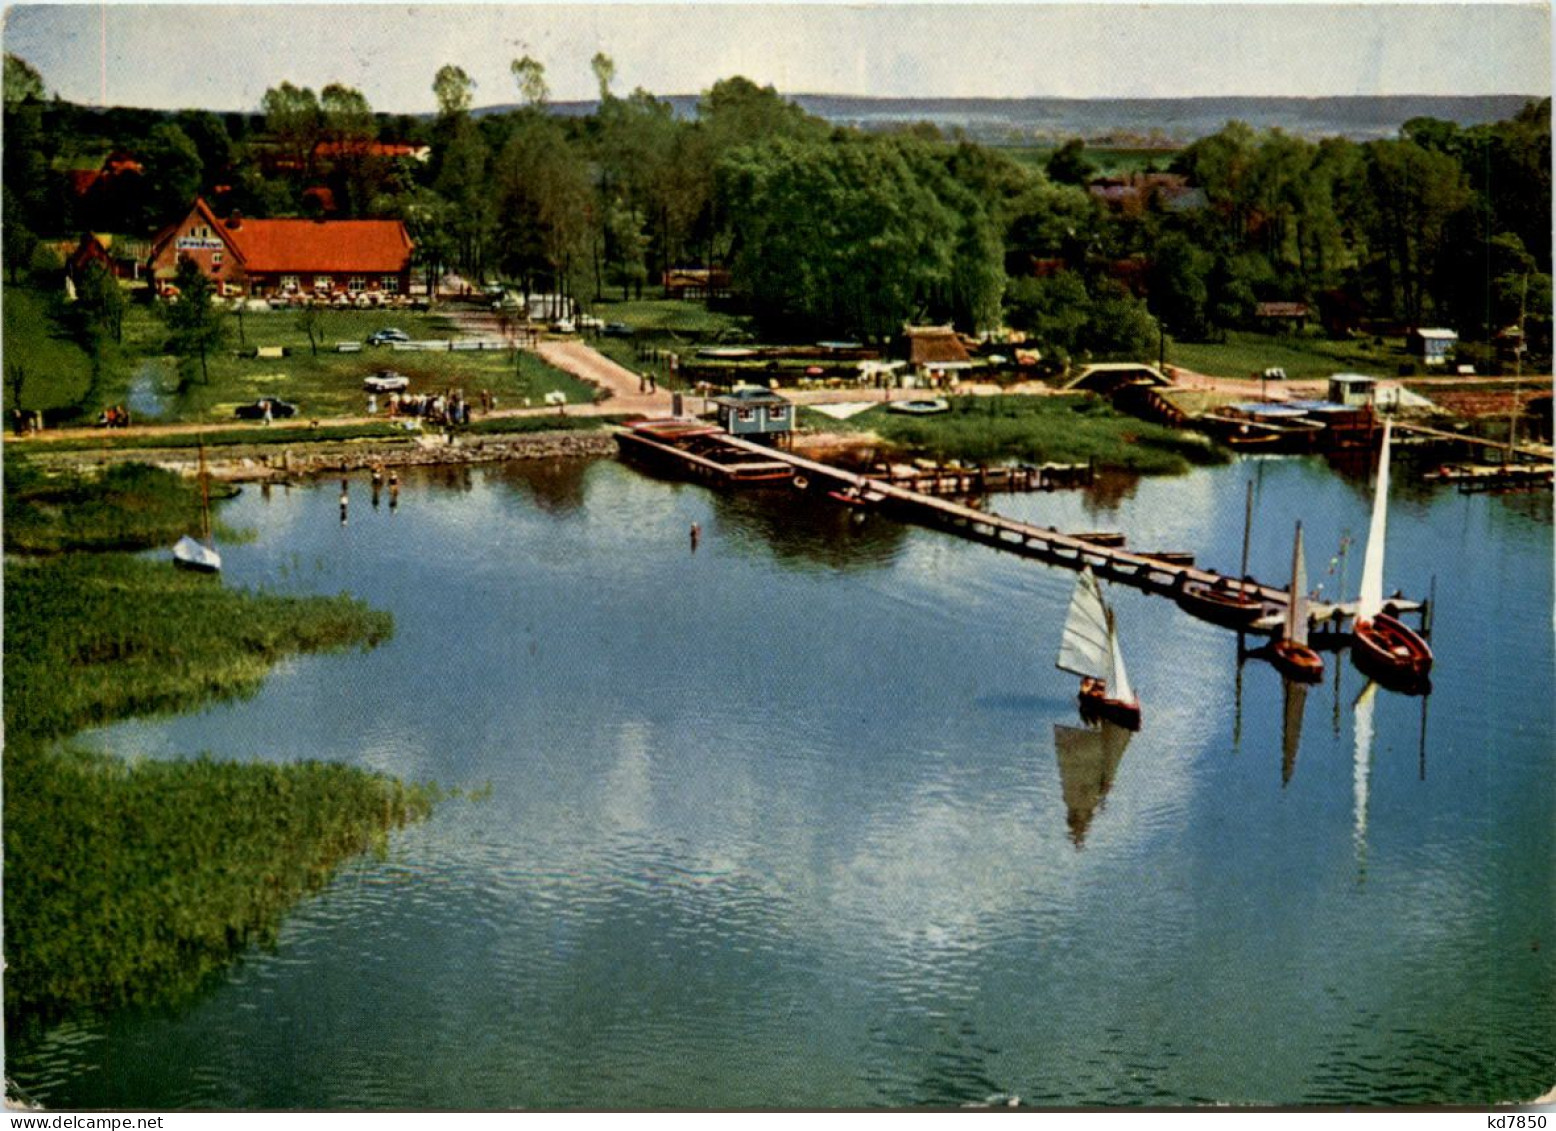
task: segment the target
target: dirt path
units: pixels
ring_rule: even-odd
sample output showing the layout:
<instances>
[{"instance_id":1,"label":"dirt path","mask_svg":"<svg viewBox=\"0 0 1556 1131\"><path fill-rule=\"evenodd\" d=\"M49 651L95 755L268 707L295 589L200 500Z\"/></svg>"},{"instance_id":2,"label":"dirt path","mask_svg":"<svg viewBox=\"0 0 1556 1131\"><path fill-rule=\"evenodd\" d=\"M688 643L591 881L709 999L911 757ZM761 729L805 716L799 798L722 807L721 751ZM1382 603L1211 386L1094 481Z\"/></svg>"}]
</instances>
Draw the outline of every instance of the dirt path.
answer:
<instances>
[{"instance_id":1,"label":"dirt path","mask_svg":"<svg viewBox=\"0 0 1556 1131\"><path fill-rule=\"evenodd\" d=\"M609 395L604 404L611 412L651 415L669 415L673 398L668 390L660 389L655 392L640 391L642 384L640 376L595 350L584 342L574 339L541 340L537 348L538 355L548 363L606 391Z\"/></svg>"}]
</instances>

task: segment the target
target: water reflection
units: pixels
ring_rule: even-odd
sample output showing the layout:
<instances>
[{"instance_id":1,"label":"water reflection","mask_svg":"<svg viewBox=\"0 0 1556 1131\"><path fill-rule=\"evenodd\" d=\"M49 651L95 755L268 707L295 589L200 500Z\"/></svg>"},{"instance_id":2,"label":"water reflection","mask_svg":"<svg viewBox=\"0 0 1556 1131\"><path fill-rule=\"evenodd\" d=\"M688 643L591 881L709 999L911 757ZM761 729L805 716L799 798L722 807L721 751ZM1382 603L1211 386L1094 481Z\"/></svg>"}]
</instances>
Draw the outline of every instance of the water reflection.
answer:
<instances>
[{"instance_id":1,"label":"water reflection","mask_svg":"<svg viewBox=\"0 0 1556 1131\"><path fill-rule=\"evenodd\" d=\"M738 546L754 548L784 564L805 567L818 565L840 572L878 569L895 561L909 536L910 528L879 513L867 512L798 492L777 489L735 493L715 493L710 496L715 522L715 533Z\"/></svg>"},{"instance_id":2,"label":"water reflection","mask_svg":"<svg viewBox=\"0 0 1556 1131\"><path fill-rule=\"evenodd\" d=\"M486 468L486 476L507 488L520 498L532 503L548 514L560 517L582 512L587 502L587 483L592 459L563 459L492 464Z\"/></svg>"},{"instance_id":3,"label":"water reflection","mask_svg":"<svg viewBox=\"0 0 1556 1131\"><path fill-rule=\"evenodd\" d=\"M1288 785L1294 773L1301 740L1302 724L1308 689L1308 684L1283 677L1282 749L1282 787Z\"/></svg>"},{"instance_id":4,"label":"water reflection","mask_svg":"<svg viewBox=\"0 0 1556 1131\"><path fill-rule=\"evenodd\" d=\"M1089 827L1096 812L1102 805L1112 785L1123 756L1132 736L1129 730L1105 720L1096 726L1078 727L1059 724L1054 725L1054 741L1070 838L1077 848L1082 847Z\"/></svg>"}]
</instances>

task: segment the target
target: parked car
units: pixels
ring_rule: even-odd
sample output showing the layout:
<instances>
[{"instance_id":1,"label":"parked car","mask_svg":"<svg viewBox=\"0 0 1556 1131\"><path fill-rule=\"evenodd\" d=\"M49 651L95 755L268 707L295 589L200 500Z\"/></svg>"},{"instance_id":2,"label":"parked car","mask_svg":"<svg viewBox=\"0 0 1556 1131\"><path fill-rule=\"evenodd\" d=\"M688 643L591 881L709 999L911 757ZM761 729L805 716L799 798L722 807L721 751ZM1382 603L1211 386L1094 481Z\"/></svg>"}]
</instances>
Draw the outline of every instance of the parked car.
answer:
<instances>
[{"instance_id":1,"label":"parked car","mask_svg":"<svg viewBox=\"0 0 1556 1131\"><path fill-rule=\"evenodd\" d=\"M238 406L235 410L235 416L244 419L264 419L267 405L272 419L293 417L298 409L296 405L277 398L262 398L252 403Z\"/></svg>"},{"instance_id":2,"label":"parked car","mask_svg":"<svg viewBox=\"0 0 1556 1131\"><path fill-rule=\"evenodd\" d=\"M577 317L577 325L580 330L593 330L598 331L603 328L605 322L596 316L588 314L584 314Z\"/></svg>"},{"instance_id":3,"label":"parked car","mask_svg":"<svg viewBox=\"0 0 1556 1131\"><path fill-rule=\"evenodd\" d=\"M555 320L551 325L552 330L559 333L574 333L576 329L575 324L572 319L564 318Z\"/></svg>"},{"instance_id":4,"label":"parked car","mask_svg":"<svg viewBox=\"0 0 1556 1131\"><path fill-rule=\"evenodd\" d=\"M404 375L386 369L364 378L363 386L366 391L373 393L386 393L406 390L409 385L409 378Z\"/></svg>"},{"instance_id":5,"label":"parked car","mask_svg":"<svg viewBox=\"0 0 1556 1131\"><path fill-rule=\"evenodd\" d=\"M395 342L407 342L411 340L408 334L396 328L386 328L373 332L366 340L369 345L377 346Z\"/></svg>"},{"instance_id":6,"label":"parked car","mask_svg":"<svg viewBox=\"0 0 1556 1131\"><path fill-rule=\"evenodd\" d=\"M634 332L630 325L619 322L609 322L604 324L601 331L605 336L618 337L630 337Z\"/></svg>"}]
</instances>

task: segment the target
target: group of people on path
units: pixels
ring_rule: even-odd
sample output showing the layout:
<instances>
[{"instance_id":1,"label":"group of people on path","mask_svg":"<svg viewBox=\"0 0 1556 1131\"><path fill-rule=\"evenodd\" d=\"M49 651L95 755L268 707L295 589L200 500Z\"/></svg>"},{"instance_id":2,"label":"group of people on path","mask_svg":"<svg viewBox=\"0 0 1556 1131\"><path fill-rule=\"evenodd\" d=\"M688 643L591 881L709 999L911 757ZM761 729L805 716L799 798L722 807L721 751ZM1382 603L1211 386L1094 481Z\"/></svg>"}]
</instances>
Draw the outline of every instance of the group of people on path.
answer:
<instances>
[{"instance_id":1,"label":"group of people on path","mask_svg":"<svg viewBox=\"0 0 1556 1131\"><path fill-rule=\"evenodd\" d=\"M125 406L119 405L112 405L103 410L100 414L97 423L99 427L114 428L122 428L129 427L131 423L131 414Z\"/></svg>"},{"instance_id":2,"label":"group of people on path","mask_svg":"<svg viewBox=\"0 0 1556 1131\"><path fill-rule=\"evenodd\" d=\"M440 394L415 394L392 392L387 397L387 414L390 418L403 417L419 418L431 423L451 425L469 425L472 417L472 405L460 389L450 389ZM482 411L489 414L495 407L496 399L488 390L482 390L480 395ZM377 396L369 396L369 414L377 414Z\"/></svg>"}]
</instances>

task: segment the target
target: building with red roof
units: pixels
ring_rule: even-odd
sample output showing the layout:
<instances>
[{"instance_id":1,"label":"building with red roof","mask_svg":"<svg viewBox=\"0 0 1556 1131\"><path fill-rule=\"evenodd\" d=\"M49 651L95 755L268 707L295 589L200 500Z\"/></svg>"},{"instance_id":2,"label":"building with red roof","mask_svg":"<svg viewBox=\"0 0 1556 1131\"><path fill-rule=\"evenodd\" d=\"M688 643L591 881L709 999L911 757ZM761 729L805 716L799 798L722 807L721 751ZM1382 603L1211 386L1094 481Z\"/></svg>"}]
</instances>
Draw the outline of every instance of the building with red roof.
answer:
<instances>
[{"instance_id":1,"label":"building with red roof","mask_svg":"<svg viewBox=\"0 0 1556 1131\"><path fill-rule=\"evenodd\" d=\"M413 244L402 222L394 220L245 219L237 211L220 221L203 199L197 198L186 216L156 235L148 264L153 278L159 286L172 280L182 259L192 260L222 292L267 297L293 295L394 297L408 294Z\"/></svg>"}]
</instances>

